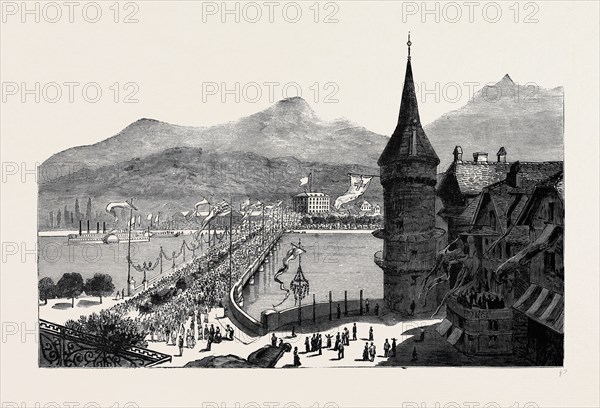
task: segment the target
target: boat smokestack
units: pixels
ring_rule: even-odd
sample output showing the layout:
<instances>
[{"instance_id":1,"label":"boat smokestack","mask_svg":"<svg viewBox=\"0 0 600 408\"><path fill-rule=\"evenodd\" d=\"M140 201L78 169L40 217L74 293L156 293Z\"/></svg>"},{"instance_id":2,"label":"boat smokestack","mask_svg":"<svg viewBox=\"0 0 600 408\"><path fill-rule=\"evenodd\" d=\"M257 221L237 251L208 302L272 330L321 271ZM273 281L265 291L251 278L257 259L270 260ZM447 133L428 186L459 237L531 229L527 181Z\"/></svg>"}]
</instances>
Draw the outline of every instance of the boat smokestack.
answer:
<instances>
[{"instance_id":1,"label":"boat smokestack","mask_svg":"<svg viewBox=\"0 0 600 408\"><path fill-rule=\"evenodd\" d=\"M97 222L96 229L97 230L96 233L99 233L100 231L100 224L101 223Z\"/></svg>"},{"instance_id":2,"label":"boat smokestack","mask_svg":"<svg viewBox=\"0 0 600 408\"><path fill-rule=\"evenodd\" d=\"M91 221L87 220L87 232L89 235L90 231L90 222Z\"/></svg>"},{"instance_id":3,"label":"boat smokestack","mask_svg":"<svg viewBox=\"0 0 600 408\"><path fill-rule=\"evenodd\" d=\"M107 222L103 221L103 233L106 233L106 223Z\"/></svg>"},{"instance_id":4,"label":"boat smokestack","mask_svg":"<svg viewBox=\"0 0 600 408\"><path fill-rule=\"evenodd\" d=\"M79 220L79 236L83 235L82 234L82 220Z\"/></svg>"}]
</instances>

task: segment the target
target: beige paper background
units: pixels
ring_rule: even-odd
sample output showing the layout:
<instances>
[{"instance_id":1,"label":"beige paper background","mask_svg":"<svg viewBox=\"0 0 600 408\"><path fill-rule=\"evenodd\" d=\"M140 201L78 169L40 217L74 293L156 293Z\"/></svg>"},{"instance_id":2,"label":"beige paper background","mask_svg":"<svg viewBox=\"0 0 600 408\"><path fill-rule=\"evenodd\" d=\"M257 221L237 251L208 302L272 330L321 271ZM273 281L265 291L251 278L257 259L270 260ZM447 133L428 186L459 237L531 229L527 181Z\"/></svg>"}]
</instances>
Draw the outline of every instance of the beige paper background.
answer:
<instances>
[{"instance_id":1,"label":"beige paper background","mask_svg":"<svg viewBox=\"0 0 600 408\"><path fill-rule=\"evenodd\" d=\"M500 23L488 23L476 12L474 22L420 21L420 14L402 24L401 2L339 2L338 24L314 24L309 13L294 25L276 16L275 23L222 23L213 17L203 24L201 3L139 1L138 24L113 24L108 2L100 2L104 15L99 23L89 25L76 13L74 23L23 23L9 15L1 28L1 78L3 82L98 82L105 92L113 82L135 81L140 85L139 104L112 103L108 95L95 105L77 98L76 103L22 103L14 97L1 105L1 163L17 163L20 170L16 176L3 173L1 213L1 242L18 244L22 251L2 263L0 304L2 323L1 366L1 401L6 406L89 404L121 406L130 401L141 407L183 407L214 403L229 406L240 404L296 403L302 406L322 406L329 401L343 407L401 406L405 404L461 406L476 402L521 407L529 402L546 407L598 407L598 88L598 3L594 1L566 2L538 2L537 24L514 23L510 2L498 2L504 13ZM53 154L68 147L96 142L114 134L138 118L149 117L183 125L210 125L250 114L271 105L265 98L257 103L222 103L217 100L201 103L201 82L297 81L305 91L311 83L334 81L339 84L338 104L311 103L316 112L326 118L344 116L376 132L390 134L397 114L405 63L407 30L413 33L413 65L416 81L489 83L498 81L507 71L517 83L534 82L546 88L565 86L565 151L567 195L565 369L516 368L409 368L306 370L43 370L37 368L36 320L37 276L35 257L37 184L27 172ZM458 103L419 103L424 123L467 102L465 97ZM311 3L299 3L306 14Z\"/></svg>"}]
</instances>

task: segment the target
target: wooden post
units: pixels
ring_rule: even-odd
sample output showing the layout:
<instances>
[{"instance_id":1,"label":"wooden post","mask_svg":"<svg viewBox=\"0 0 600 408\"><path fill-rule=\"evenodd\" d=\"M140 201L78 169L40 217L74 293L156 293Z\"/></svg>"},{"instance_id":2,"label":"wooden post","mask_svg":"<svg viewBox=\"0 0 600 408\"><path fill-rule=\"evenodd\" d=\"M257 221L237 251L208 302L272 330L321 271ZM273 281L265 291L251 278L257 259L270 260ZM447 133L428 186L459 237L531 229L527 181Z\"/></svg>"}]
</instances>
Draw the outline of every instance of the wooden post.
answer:
<instances>
[{"instance_id":1,"label":"wooden post","mask_svg":"<svg viewBox=\"0 0 600 408\"><path fill-rule=\"evenodd\" d=\"M329 291L329 319L331 322L332 318L332 293L333 292Z\"/></svg>"},{"instance_id":2,"label":"wooden post","mask_svg":"<svg viewBox=\"0 0 600 408\"><path fill-rule=\"evenodd\" d=\"M298 314L298 318L299 326L303 325L302 324L302 301L300 297L299 299Z\"/></svg>"},{"instance_id":3,"label":"wooden post","mask_svg":"<svg viewBox=\"0 0 600 408\"><path fill-rule=\"evenodd\" d=\"M348 314L348 304L347 295L347 291L348 290L344 291L344 316L347 316Z\"/></svg>"},{"instance_id":4,"label":"wooden post","mask_svg":"<svg viewBox=\"0 0 600 408\"><path fill-rule=\"evenodd\" d=\"M314 292L313 294L313 323L317 322L316 321L316 298Z\"/></svg>"}]
</instances>

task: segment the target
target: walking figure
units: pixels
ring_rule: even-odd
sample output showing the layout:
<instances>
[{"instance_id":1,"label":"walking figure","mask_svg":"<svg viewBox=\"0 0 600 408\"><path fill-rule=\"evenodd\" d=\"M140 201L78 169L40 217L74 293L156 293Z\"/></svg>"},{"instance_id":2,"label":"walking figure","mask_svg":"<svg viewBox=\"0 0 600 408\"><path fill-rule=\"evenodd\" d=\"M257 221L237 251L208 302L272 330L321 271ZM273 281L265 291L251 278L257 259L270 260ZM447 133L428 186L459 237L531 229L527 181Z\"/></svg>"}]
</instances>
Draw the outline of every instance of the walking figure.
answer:
<instances>
[{"instance_id":1,"label":"walking figure","mask_svg":"<svg viewBox=\"0 0 600 408\"><path fill-rule=\"evenodd\" d=\"M353 340L357 340L357 328L356 323L353 323L352 334L352 338Z\"/></svg>"},{"instance_id":2,"label":"walking figure","mask_svg":"<svg viewBox=\"0 0 600 408\"><path fill-rule=\"evenodd\" d=\"M368 336L369 341L373 341L374 339L373 330L372 325L369 330L369 338Z\"/></svg>"}]
</instances>

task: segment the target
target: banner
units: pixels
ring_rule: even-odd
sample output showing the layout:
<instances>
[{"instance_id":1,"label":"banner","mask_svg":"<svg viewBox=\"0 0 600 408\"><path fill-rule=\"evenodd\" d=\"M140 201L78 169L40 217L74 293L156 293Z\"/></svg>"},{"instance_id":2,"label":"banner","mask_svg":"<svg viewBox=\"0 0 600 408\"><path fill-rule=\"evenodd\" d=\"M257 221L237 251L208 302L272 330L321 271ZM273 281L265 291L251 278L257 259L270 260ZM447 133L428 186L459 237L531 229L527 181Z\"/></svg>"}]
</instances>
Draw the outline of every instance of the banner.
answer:
<instances>
[{"instance_id":1,"label":"banner","mask_svg":"<svg viewBox=\"0 0 600 408\"><path fill-rule=\"evenodd\" d=\"M374 176L367 176L350 174L350 185L346 193L336 199L334 205L334 209L339 210L342 205L355 200L359 197L363 195L368 188L373 177Z\"/></svg>"}]
</instances>

